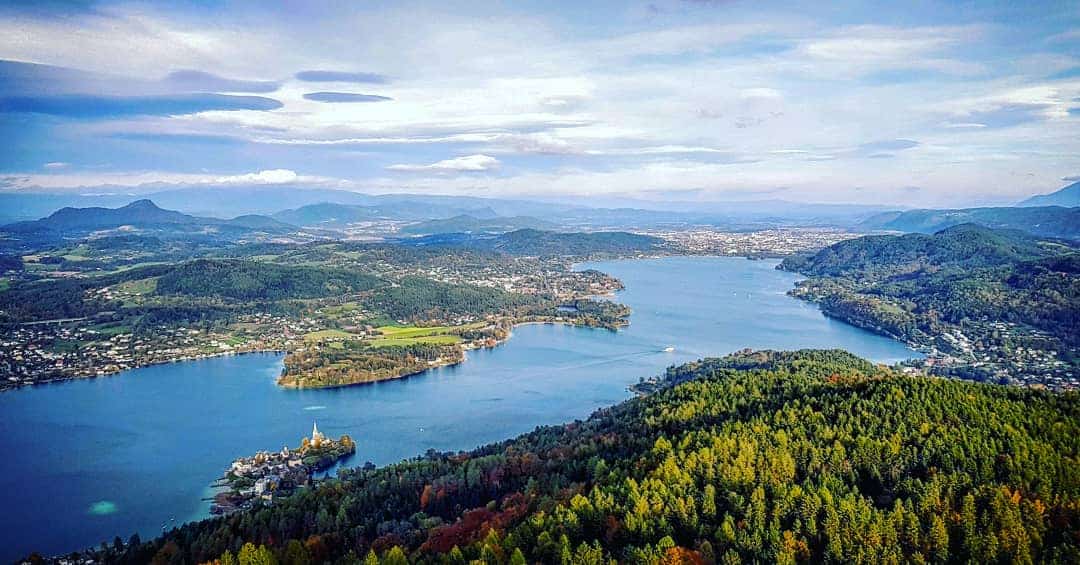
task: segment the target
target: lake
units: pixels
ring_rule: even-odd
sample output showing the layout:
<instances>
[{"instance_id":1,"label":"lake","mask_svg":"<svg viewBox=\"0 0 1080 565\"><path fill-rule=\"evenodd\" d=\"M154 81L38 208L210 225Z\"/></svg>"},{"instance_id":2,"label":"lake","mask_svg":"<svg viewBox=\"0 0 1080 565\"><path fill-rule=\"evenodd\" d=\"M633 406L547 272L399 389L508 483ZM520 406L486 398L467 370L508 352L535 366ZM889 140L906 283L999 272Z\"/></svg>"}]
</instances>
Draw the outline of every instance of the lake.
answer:
<instances>
[{"instance_id":1,"label":"lake","mask_svg":"<svg viewBox=\"0 0 1080 565\"><path fill-rule=\"evenodd\" d=\"M626 386L676 364L707 356L722 355L745 347L787 349L810 347L844 348L875 361L892 362L917 355L899 343L824 317L815 306L784 295L799 277L775 269L776 261L754 261L738 258L675 257L584 264L619 277L627 287L616 298L634 308L630 326L617 332L552 325L519 325L508 342L494 349L469 352L466 363L401 380L330 390L285 390L274 385L283 362L280 354L252 354L148 367L105 378L58 383L0 394L0 561L8 562L33 550L53 555L139 532L145 538L175 524L207 516L209 487L235 457L298 444L315 422L331 437L346 433L356 439L359 451L347 464L386 464L431 450L461 450L512 437L538 426L586 418L594 410L629 398Z\"/></svg>"}]
</instances>

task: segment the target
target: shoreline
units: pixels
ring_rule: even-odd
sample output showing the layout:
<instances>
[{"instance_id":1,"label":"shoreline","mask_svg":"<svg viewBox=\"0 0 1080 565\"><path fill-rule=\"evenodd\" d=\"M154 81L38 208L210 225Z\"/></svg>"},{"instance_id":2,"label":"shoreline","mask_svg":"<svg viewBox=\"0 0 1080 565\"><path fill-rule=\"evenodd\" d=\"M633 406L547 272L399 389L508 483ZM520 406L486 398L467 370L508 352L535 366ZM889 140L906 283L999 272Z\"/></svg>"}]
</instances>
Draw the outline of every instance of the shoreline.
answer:
<instances>
[{"instance_id":1,"label":"shoreline","mask_svg":"<svg viewBox=\"0 0 1080 565\"><path fill-rule=\"evenodd\" d=\"M159 365L238 355L261 353L276 353L288 355L288 350L268 348L239 351L225 351L151 362L135 365L124 369L92 375L60 377L0 388L0 394L41 386L55 385L69 382L116 376L134 370ZM368 385L397 380L420 375L431 370L459 365L467 361L467 352L476 348L463 348L463 359L456 361L443 363L394 376L367 381L320 386L305 386L283 385L277 382L281 375L275 378L275 385L283 389L302 390L336 389L355 386ZM699 254L661 252L624 257L604 258L592 258L570 263L569 269L576 270L583 264L610 261L625 261L659 259L674 257L715 258L741 258L747 260L761 260L762 258L749 255L733 255ZM495 345L482 348L495 348L509 340L513 334L513 328L523 325L542 324L557 324L614 331L630 325L629 318L623 323L612 327L580 325L564 321L555 321L531 320L512 322L507 337L497 341ZM622 289L604 293L588 295L581 297L589 299L596 298L607 299L620 303L617 299Z\"/></svg>"},{"instance_id":2,"label":"shoreline","mask_svg":"<svg viewBox=\"0 0 1080 565\"><path fill-rule=\"evenodd\" d=\"M527 320L511 322L507 336L493 345L470 348L462 346L462 358L375 380L318 386L307 386L285 385L278 382L282 375L275 378L275 386L289 390L327 390L375 384L418 376L433 370L460 365L468 361L468 351L479 349L493 349L504 344L512 338L514 328L526 325L563 325L583 328L602 329L616 332L631 324L629 318L613 327L584 325L565 321L547 320ZM239 351L227 351L151 362L101 374L64 377L0 388L0 394L41 386L47 386L82 380L117 376L129 371L159 365L195 361L214 358L262 353L289 354L288 350L268 348ZM750 261L756 261L782 258L777 256L655 253L635 256L603 259L588 259L570 264L570 269L575 270L587 263L660 259L675 257L702 258L739 258ZM827 314L818 302L786 293L792 299L815 305L824 316L890 339L904 345L914 353L927 359L926 345L901 339L896 336L878 331L872 327L866 327L848 320ZM594 299L608 299L619 303L617 297L624 289L604 293L588 295L581 298ZM778 270L800 275L801 273L780 269L777 265ZM919 359L918 355L907 359Z\"/></svg>"},{"instance_id":3,"label":"shoreline","mask_svg":"<svg viewBox=\"0 0 1080 565\"><path fill-rule=\"evenodd\" d=\"M256 354L289 354L288 350L268 348L239 351L230 351L149 362L114 371L108 371L102 374L61 377L1 388L0 394L11 393L26 389L58 385L70 382L82 381L119 376L127 372L155 366L219 358L223 357ZM629 321L614 328L581 325L562 321L526 320L528 321L513 322L506 338L497 341L494 345L471 348L463 347L463 358L460 360L438 364L418 370L375 380L352 383L321 386L305 386L283 385L275 381L275 385L283 389L292 390L310 390L333 389L374 384L417 376L432 370L459 365L467 361L467 352L479 349L493 349L507 342L513 335L513 328L526 325L563 325L591 329L604 329L612 332L629 325ZM614 293L594 296L599 297L614 296Z\"/></svg>"},{"instance_id":4,"label":"shoreline","mask_svg":"<svg viewBox=\"0 0 1080 565\"><path fill-rule=\"evenodd\" d=\"M216 353L202 354L197 356L155 361L136 365L115 371L107 371L102 374L75 376L68 376L36 381L30 383L20 384L0 389L0 394L9 393L25 389L31 389L37 387L51 386L71 382L113 377L131 371L162 365L213 359L222 357L272 353L277 354L289 354L285 350L269 348L271 349L256 349L240 351L228 351Z\"/></svg>"},{"instance_id":5,"label":"shoreline","mask_svg":"<svg viewBox=\"0 0 1080 565\"><path fill-rule=\"evenodd\" d=\"M531 320L511 323L507 336L490 346L485 346L470 348L462 346L462 359L434 365L415 371L409 372L394 376L367 381L319 386L304 386L284 385L276 383L280 388L292 390L316 390L337 389L379 384L385 382L394 381L421 375L433 370L461 365L468 361L468 352L483 349L494 349L508 342L513 336L513 329L519 326L534 325L562 325L587 329L605 330L617 332L621 328L630 326L629 320L614 328L576 324L563 321L554 321Z\"/></svg>"}]
</instances>

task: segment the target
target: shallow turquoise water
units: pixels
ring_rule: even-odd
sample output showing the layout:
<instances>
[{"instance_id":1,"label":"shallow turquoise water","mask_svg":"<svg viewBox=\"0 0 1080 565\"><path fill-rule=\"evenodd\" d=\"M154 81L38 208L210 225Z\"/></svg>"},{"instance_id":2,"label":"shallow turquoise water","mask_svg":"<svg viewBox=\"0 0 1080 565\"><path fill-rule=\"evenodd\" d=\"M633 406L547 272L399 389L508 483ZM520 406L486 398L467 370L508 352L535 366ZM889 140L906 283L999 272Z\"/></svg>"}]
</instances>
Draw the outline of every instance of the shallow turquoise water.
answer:
<instances>
[{"instance_id":1,"label":"shallow turquoise water","mask_svg":"<svg viewBox=\"0 0 1080 565\"><path fill-rule=\"evenodd\" d=\"M841 347L877 361L894 361L914 355L901 344L824 317L817 308L784 295L798 277L774 270L776 262L726 258L667 258L587 264L621 278L628 288L616 298L634 307L631 326L618 332L549 325L519 326L510 341L496 349L470 352L466 363L407 379L334 390L300 391L279 389L273 382L281 367L281 355L257 354L148 367L107 378L55 384L0 394L0 554L0 561L9 561L32 550L55 554L140 532L146 538L174 524L206 515L208 486L236 456L298 443L316 419L321 430L333 436L348 432L358 443L358 454L347 464L388 463L431 450L460 450L511 437L539 426L586 418L593 410L628 398L627 386L672 364L744 348Z\"/></svg>"}]
</instances>

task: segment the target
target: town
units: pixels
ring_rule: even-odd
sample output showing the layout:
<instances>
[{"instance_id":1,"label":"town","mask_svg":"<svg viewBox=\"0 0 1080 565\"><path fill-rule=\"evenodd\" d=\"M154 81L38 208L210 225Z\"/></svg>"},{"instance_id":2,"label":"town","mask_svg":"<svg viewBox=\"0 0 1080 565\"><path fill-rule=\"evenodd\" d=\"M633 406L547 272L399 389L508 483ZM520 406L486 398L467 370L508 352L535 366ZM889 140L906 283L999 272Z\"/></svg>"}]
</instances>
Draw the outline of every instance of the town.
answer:
<instances>
[{"instance_id":1,"label":"town","mask_svg":"<svg viewBox=\"0 0 1080 565\"><path fill-rule=\"evenodd\" d=\"M969 322L962 327L945 330L936 339L912 345L926 354L925 359L915 359L903 364L906 370L921 370L931 374L1035 388L1044 388L1060 392L1080 389L1080 374L1074 365L1063 359L1063 348L1047 333L1013 323L996 321L992 322Z\"/></svg>"},{"instance_id":2,"label":"town","mask_svg":"<svg viewBox=\"0 0 1080 565\"><path fill-rule=\"evenodd\" d=\"M794 254L818 250L844 240L858 237L863 234L832 228L808 228L772 229L740 232L726 231L700 227L681 230L647 230L643 232L669 241L682 253L696 255L740 256L753 257L782 257Z\"/></svg>"},{"instance_id":3,"label":"town","mask_svg":"<svg viewBox=\"0 0 1080 565\"><path fill-rule=\"evenodd\" d=\"M324 471L356 452L356 443L347 435L342 435L337 441L329 438L319 431L315 423L310 437L303 438L299 447L291 450L287 445L277 452L261 451L250 457L242 457L234 460L223 477L213 485L222 490L215 495L211 510L213 514L229 514L262 503L270 504L276 500L291 495L296 489L312 485L316 473Z\"/></svg>"},{"instance_id":4,"label":"town","mask_svg":"<svg viewBox=\"0 0 1080 565\"><path fill-rule=\"evenodd\" d=\"M150 332L132 333L129 328L107 324L95 324L93 320L67 320L48 323L35 323L18 326L0 336L0 390L73 378L100 377L139 367L248 352L285 351L303 342L303 336L318 329L317 321L269 314L253 314L240 317L235 325L224 327L157 326Z\"/></svg>"}]
</instances>

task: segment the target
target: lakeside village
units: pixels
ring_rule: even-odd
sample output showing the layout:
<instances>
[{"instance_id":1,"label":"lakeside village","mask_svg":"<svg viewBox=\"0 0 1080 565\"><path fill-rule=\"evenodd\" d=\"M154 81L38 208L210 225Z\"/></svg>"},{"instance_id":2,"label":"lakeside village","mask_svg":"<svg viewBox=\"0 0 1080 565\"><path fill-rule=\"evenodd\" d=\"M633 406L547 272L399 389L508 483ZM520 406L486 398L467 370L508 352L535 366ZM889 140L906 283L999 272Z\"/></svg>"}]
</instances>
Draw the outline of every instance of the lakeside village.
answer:
<instances>
[{"instance_id":1,"label":"lakeside village","mask_svg":"<svg viewBox=\"0 0 1080 565\"><path fill-rule=\"evenodd\" d=\"M329 468L339 461L354 454L356 450L355 442L347 435L342 435L337 441L329 438L319 431L315 422L310 438L303 438L299 447L294 450L286 446L277 452L261 451L250 457L242 457L233 461L223 477L212 486L223 489L214 496L211 513L217 515L227 514L250 508L259 503L271 503L275 500L292 494L295 490L312 484L314 474Z\"/></svg>"},{"instance_id":2,"label":"lakeside village","mask_svg":"<svg viewBox=\"0 0 1080 565\"><path fill-rule=\"evenodd\" d=\"M25 322L0 329L0 391L30 385L80 378L105 376L138 367L241 353L265 351L296 351L325 329L339 329L359 337L378 336L378 331L366 322L373 315L359 304L350 303L342 305L328 304L299 316L259 311L237 315L230 324L161 325L136 331L123 310L88 317ZM584 296L608 295L623 287L614 277L595 271L570 271L564 266L552 267L543 262L525 259L513 268L505 266L474 266L411 268L386 272L396 276L422 276L442 282L492 287L523 294L550 294L566 304ZM120 284L87 291L86 297L149 306L164 298L132 291L130 285ZM465 324L481 321L481 317L465 316L444 323Z\"/></svg>"},{"instance_id":3,"label":"lakeside village","mask_svg":"<svg viewBox=\"0 0 1080 565\"><path fill-rule=\"evenodd\" d=\"M240 317L235 328L222 328L216 331L204 328L162 325L147 333L135 334L128 328L97 324L92 320L65 320L48 323L29 323L18 326L0 338L0 390L69 379L110 375L124 370L157 364L193 360L228 354L262 351L282 351L303 342L304 335L322 328L316 320L294 319L283 316L258 313Z\"/></svg>"},{"instance_id":4,"label":"lakeside village","mask_svg":"<svg viewBox=\"0 0 1080 565\"><path fill-rule=\"evenodd\" d=\"M962 326L955 326L945 329L938 335L910 342L910 346L924 354L926 358L910 360L904 363L903 370L908 373L922 371L935 375L1064 392L1080 389L1080 372L1066 347L1048 333L1018 324L999 321L968 321Z\"/></svg>"}]
</instances>

